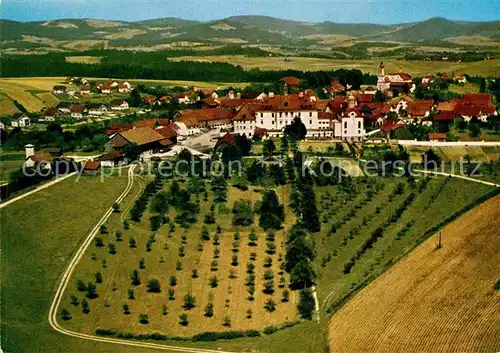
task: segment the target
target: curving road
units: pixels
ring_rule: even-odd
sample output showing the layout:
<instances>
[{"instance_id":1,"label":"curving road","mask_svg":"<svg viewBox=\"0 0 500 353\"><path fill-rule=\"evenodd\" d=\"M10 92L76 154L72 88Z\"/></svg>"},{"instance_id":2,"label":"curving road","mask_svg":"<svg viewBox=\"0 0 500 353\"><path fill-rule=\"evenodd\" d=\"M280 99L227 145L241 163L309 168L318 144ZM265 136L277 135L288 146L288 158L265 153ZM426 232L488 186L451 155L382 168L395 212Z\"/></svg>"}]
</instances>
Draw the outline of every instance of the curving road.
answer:
<instances>
[{"instance_id":1,"label":"curving road","mask_svg":"<svg viewBox=\"0 0 500 353\"><path fill-rule=\"evenodd\" d=\"M198 353L233 353L231 352L217 350L193 348L178 346L174 346L143 342L103 337L80 333L71 331L60 326L57 320L58 313L58 309L64 293L72 274L83 255L99 230L101 225L108 220L114 209L110 207L88 235L80 247L76 252L63 274L62 279L58 287L49 311L48 318L50 324L53 329L67 336L98 342L109 343L138 347L148 348L173 352ZM128 176L128 182L126 187L122 194L114 201L120 204L132 188L134 180L134 170L136 165L129 167Z\"/></svg>"}]
</instances>

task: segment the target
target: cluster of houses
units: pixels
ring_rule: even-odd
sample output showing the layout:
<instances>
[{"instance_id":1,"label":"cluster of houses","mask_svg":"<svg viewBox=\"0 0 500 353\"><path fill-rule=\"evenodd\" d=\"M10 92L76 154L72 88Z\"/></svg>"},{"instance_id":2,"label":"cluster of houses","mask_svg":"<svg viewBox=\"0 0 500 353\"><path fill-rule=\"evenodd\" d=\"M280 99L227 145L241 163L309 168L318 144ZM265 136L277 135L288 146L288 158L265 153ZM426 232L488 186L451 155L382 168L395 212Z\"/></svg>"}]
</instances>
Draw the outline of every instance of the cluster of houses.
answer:
<instances>
[{"instance_id":1,"label":"cluster of houses","mask_svg":"<svg viewBox=\"0 0 500 353\"><path fill-rule=\"evenodd\" d=\"M106 114L109 112L115 112L124 111L129 109L129 105L127 101L122 99L115 99L107 103L90 103L86 104L70 102L61 102L55 107L50 107L45 109L38 120L40 122L51 122L66 118L71 118L79 120L89 117L98 117Z\"/></svg>"},{"instance_id":2,"label":"cluster of houses","mask_svg":"<svg viewBox=\"0 0 500 353\"><path fill-rule=\"evenodd\" d=\"M83 78L71 77L67 77L65 81L65 85L55 85L53 88L53 93L56 95L83 96L90 95L92 91L92 85L87 79ZM125 93L129 93L133 88L131 84L127 81L119 82L115 80L111 80L104 82L97 82L94 88L102 94L110 94L114 92Z\"/></svg>"}]
</instances>

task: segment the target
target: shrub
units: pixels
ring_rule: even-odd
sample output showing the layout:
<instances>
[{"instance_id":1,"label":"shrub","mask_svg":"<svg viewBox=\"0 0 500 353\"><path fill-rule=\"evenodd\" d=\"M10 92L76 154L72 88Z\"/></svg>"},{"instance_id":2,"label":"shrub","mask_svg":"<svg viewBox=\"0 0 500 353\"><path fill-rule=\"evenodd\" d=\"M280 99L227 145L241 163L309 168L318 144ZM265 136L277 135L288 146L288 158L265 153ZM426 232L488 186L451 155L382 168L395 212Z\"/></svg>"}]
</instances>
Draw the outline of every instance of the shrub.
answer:
<instances>
[{"instance_id":1,"label":"shrub","mask_svg":"<svg viewBox=\"0 0 500 353\"><path fill-rule=\"evenodd\" d=\"M161 289L159 280L155 279L151 279L150 281L149 279L147 286L147 290L148 292L157 293L161 292Z\"/></svg>"},{"instance_id":2,"label":"shrub","mask_svg":"<svg viewBox=\"0 0 500 353\"><path fill-rule=\"evenodd\" d=\"M229 277L230 279L234 279L237 278L236 271L234 269L230 269Z\"/></svg>"},{"instance_id":3,"label":"shrub","mask_svg":"<svg viewBox=\"0 0 500 353\"><path fill-rule=\"evenodd\" d=\"M211 288L216 288L218 285L218 280L217 276L212 276L209 281Z\"/></svg>"},{"instance_id":4,"label":"shrub","mask_svg":"<svg viewBox=\"0 0 500 353\"><path fill-rule=\"evenodd\" d=\"M238 256L239 255L235 254L232 256L232 260L231 265L233 266L237 266L238 264Z\"/></svg>"},{"instance_id":5,"label":"shrub","mask_svg":"<svg viewBox=\"0 0 500 353\"><path fill-rule=\"evenodd\" d=\"M263 329L263 333L267 334L268 335L272 334L278 331L278 328L275 326L268 326Z\"/></svg>"},{"instance_id":6,"label":"shrub","mask_svg":"<svg viewBox=\"0 0 500 353\"><path fill-rule=\"evenodd\" d=\"M76 282L76 286L77 290L82 292L85 291L86 291L86 286L82 280L77 280Z\"/></svg>"},{"instance_id":7,"label":"shrub","mask_svg":"<svg viewBox=\"0 0 500 353\"><path fill-rule=\"evenodd\" d=\"M192 272L192 273L191 277L195 279L196 278L198 278L198 273L197 269L193 269Z\"/></svg>"},{"instance_id":8,"label":"shrub","mask_svg":"<svg viewBox=\"0 0 500 353\"><path fill-rule=\"evenodd\" d=\"M205 308L204 316L208 317L212 317L213 315L213 304L212 302L208 302Z\"/></svg>"},{"instance_id":9,"label":"shrub","mask_svg":"<svg viewBox=\"0 0 500 353\"><path fill-rule=\"evenodd\" d=\"M129 240L129 248L136 248L136 241L134 237L131 237Z\"/></svg>"},{"instance_id":10,"label":"shrub","mask_svg":"<svg viewBox=\"0 0 500 353\"><path fill-rule=\"evenodd\" d=\"M183 326L187 326L189 322L188 321L188 316L185 314L181 314L179 317L179 324Z\"/></svg>"},{"instance_id":11,"label":"shrub","mask_svg":"<svg viewBox=\"0 0 500 353\"><path fill-rule=\"evenodd\" d=\"M274 312L276 309L276 302L273 300L272 299L268 299L265 304L264 307L265 310L269 312Z\"/></svg>"},{"instance_id":12,"label":"shrub","mask_svg":"<svg viewBox=\"0 0 500 353\"><path fill-rule=\"evenodd\" d=\"M176 264L176 271L181 271L182 269L182 265L181 261L178 260Z\"/></svg>"},{"instance_id":13,"label":"shrub","mask_svg":"<svg viewBox=\"0 0 500 353\"><path fill-rule=\"evenodd\" d=\"M123 223L123 228L127 230L128 229L130 228L129 222L126 220L124 220Z\"/></svg>"},{"instance_id":14,"label":"shrub","mask_svg":"<svg viewBox=\"0 0 500 353\"><path fill-rule=\"evenodd\" d=\"M120 212L120 206L119 204L115 202L112 207L113 208L113 212L118 213Z\"/></svg>"},{"instance_id":15,"label":"shrub","mask_svg":"<svg viewBox=\"0 0 500 353\"><path fill-rule=\"evenodd\" d=\"M121 242L122 240L122 236L121 232L117 230L115 233L115 238L117 242Z\"/></svg>"},{"instance_id":16,"label":"shrub","mask_svg":"<svg viewBox=\"0 0 500 353\"><path fill-rule=\"evenodd\" d=\"M113 255L116 254L116 247L113 243L109 243L108 245L108 249L109 253Z\"/></svg>"},{"instance_id":17,"label":"shrub","mask_svg":"<svg viewBox=\"0 0 500 353\"><path fill-rule=\"evenodd\" d=\"M166 305L162 305L162 315L165 316L168 314L168 313Z\"/></svg>"},{"instance_id":18,"label":"shrub","mask_svg":"<svg viewBox=\"0 0 500 353\"><path fill-rule=\"evenodd\" d=\"M184 257L185 255L185 248L184 246L180 246L178 250L178 256L180 257Z\"/></svg>"},{"instance_id":19,"label":"shrub","mask_svg":"<svg viewBox=\"0 0 500 353\"><path fill-rule=\"evenodd\" d=\"M96 237L94 240L95 246L98 247L102 247L104 246L102 238Z\"/></svg>"},{"instance_id":20,"label":"shrub","mask_svg":"<svg viewBox=\"0 0 500 353\"><path fill-rule=\"evenodd\" d=\"M252 274L250 273L254 273L255 267L256 266L252 263L248 263L247 266L247 273Z\"/></svg>"},{"instance_id":21,"label":"shrub","mask_svg":"<svg viewBox=\"0 0 500 353\"><path fill-rule=\"evenodd\" d=\"M71 319L72 317L67 309L63 308L62 308L60 313L61 315L62 320L65 320L66 321Z\"/></svg>"},{"instance_id":22,"label":"shrub","mask_svg":"<svg viewBox=\"0 0 500 353\"><path fill-rule=\"evenodd\" d=\"M131 275L131 283L133 286L137 286L141 284L140 279L139 272L136 270L134 270Z\"/></svg>"},{"instance_id":23,"label":"shrub","mask_svg":"<svg viewBox=\"0 0 500 353\"><path fill-rule=\"evenodd\" d=\"M211 271L217 271L218 269L218 262L217 260L213 260L211 263Z\"/></svg>"},{"instance_id":24,"label":"shrub","mask_svg":"<svg viewBox=\"0 0 500 353\"><path fill-rule=\"evenodd\" d=\"M250 308L246 311L247 317L246 315L247 319L251 319L253 314L252 308L251 310Z\"/></svg>"},{"instance_id":25,"label":"shrub","mask_svg":"<svg viewBox=\"0 0 500 353\"><path fill-rule=\"evenodd\" d=\"M100 233L103 234L107 234L108 232L107 226L104 224L103 223L100 227Z\"/></svg>"},{"instance_id":26,"label":"shrub","mask_svg":"<svg viewBox=\"0 0 500 353\"><path fill-rule=\"evenodd\" d=\"M96 286L94 283L90 282L89 282L87 286L86 296L87 298L92 299L97 298L98 294L97 296Z\"/></svg>"},{"instance_id":27,"label":"shrub","mask_svg":"<svg viewBox=\"0 0 500 353\"><path fill-rule=\"evenodd\" d=\"M79 304L78 297L74 294L72 294L71 297L71 304L75 306L77 306Z\"/></svg>"},{"instance_id":28,"label":"shrub","mask_svg":"<svg viewBox=\"0 0 500 353\"><path fill-rule=\"evenodd\" d=\"M213 254L213 258L215 259L219 258L220 250L218 246L214 246Z\"/></svg>"},{"instance_id":29,"label":"shrub","mask_svg":"<svg viewBox=\"0 0 500 353\"><path fill-rule=\"evenodd\" d=\"M100 272L96 272L98 273L95 273L95 277L96 283L102 283L103 277L102 279L102 274Z\"/></svg>"},{"instance_id":30,"label":"shrub","mask_svg":"<svg viewBox=\"0 0 500 353\"><path fill-rule=\"evenodd\" d=\"M135 299L134 290L130 288L128 291L128 299L132 300Z\"/></svg>"},{"instance_id":31,"label":"shrub","mask_svg":"<svg viewBox=\"0 0 500 353\"><path fill-rule=\"evenodd\" d=\"M145 259L143 258L142 257L139 261L139 268L141 269L145 269Z\"/></svg>"},{"instance_id":32,"label":"shrub","mask_svg":"<svg viewBox=\"0 0 500 353\"><path fill-rule=\"evenodd\" d=\"M190 310L195 307L195 297L189 293L185 295L184 300L183 308L186 310Z\"/></svg>"},{"instance_id":33,"label":"shrub","mask_svg":"<svg viewBox=\"0 0 500 353\"><path fill-rule=\"evenodd\" d=\"M147 314L140 314L139 317L139 322L142 324L147 324L149 322L149 318Z\"/></svg>"},{"instance_id":34,"label":"shrub","mask_svg":"<svg viewBox=\"0 0 500 353\"><path fill-rule=\"evenodd\" d=\"M289 298L290 294L288 290L284 290L283 292L281 301L284 302L288 302L289 300Z\"/></svg>"},{"instance_id":35,"label":"shrub","mask_svg":"<svg viewBox=\"0 0 500 353\"><path fill-rule=\"evenodd\" d=\"M175 299L175 290L173 288L169 288L168 293L168 298L171 302L172 301Z\"/></svg>"},{"instance_id":36,"label":"shrub","mask_svg":"<svg viewBox=\"0 0 500 353\"><path fill-rule=\"evenodd\" d=\"M203 241L209 241L210 239L210 235L207 227L205 226L204 225L200 234L200 239Z\"/></svg>"},{"instance_id":37,"label":"shrub","mask_svg":"<svg viewBox=\"0 0 500 353\"><path fill-rule=\"evenodd\" d=\"M123 304L122 309L123 307L123 312L125 315L129 315L130 313L129 306L127 304Z\"/></svg>"},{"instance_id":38,"label":"shrub","mask_svg":"<svg viewBox=\"0 0 500 353\"><path fill-rule=\"evenodd\" d=\"M88 302L86 298L83 298L82 301L82 311L84 314L88 314L90 312L90 308Z\"/></svg>"},{"instance_id":39,"label":"shrub","mask_svg":"<svg viewBox=\"0 0 500 353\"><path fill-rule=\"evenodd\" d=\"M256 246L257 244L258 237L254 229L253 228L249 234L249 240L248 245L251 246Z\"/></svg>"},{"instance_id":40,"label":"shrub","mask_svg":"<svg viewBox=\"0 0 500 353\"><path fill-rule=\"evenodd\" d=\"M230 316L226 315L223 319L222 325L226 327L230 327L231 325L231 320Z\"/></svg>"},{"instance_id":41,"label":"shrub","mask_svg":"<svg viewBox=\"0 0 500 353\"><path fill-rule=\"evenodd\" d=\"M171 276L169 279L169 283L171 287L176 286L177 282L177 281L175 276Z\"/></svg>"}]
</instances>

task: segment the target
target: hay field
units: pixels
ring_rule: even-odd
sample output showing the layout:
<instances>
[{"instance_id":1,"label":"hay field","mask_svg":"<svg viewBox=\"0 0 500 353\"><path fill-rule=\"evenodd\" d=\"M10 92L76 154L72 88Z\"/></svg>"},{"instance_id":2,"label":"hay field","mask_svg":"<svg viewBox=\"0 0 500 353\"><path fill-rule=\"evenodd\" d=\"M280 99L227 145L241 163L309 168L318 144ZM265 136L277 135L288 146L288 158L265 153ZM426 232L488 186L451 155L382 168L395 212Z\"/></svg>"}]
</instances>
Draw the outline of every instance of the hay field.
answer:
<instances>
[{"instance_id":1,"label":"hay field","mask_svg":"<svg viewBox=\"0 0 500 353\"><path fill-rule=\"evenodd\" d=\"M47 107L54 106L55 106L59 103L59 99L51 93L47 92L43 93L39 93L35 94Z\"/></svg>"},{"instance_id":2,"label":"hay field","mask_svg":"<svg viewBox=\"0 0 500 353\"><path fill-rule=\"evenodd\" d=\"M331 318L329 330L330 352L492 352L500 350L500 319L497 312L500 302L500 291L495 290L500 262L498 230L500 226L500 197L498 196L475 208L442 230L443 247L437 250L438 234L434 235L358 294Z\"/></svg>"},{"instance_id":3,"label":"hay field","mask_svg":"<svg viewBox=\"0 0 500 353\"><path fill-rule=\"evenodd\" d=\"M10 115L20 112L17 108L13 103L11 99L5 95L4 94L0 94L0 116L5 115Z\"/></svg>"},{"instance_id":4,"label":"hay field","mask_svg":"<svg viewBox=\"0 0 500 353\"><path fill-rule=\"evenodd\" d=\"M77 63L92 64L96 64L100 63L101 59L101 57L95 56L68 56L70 57L66 57L66 61L70 63Z\"/></svg>"}]
</instances>

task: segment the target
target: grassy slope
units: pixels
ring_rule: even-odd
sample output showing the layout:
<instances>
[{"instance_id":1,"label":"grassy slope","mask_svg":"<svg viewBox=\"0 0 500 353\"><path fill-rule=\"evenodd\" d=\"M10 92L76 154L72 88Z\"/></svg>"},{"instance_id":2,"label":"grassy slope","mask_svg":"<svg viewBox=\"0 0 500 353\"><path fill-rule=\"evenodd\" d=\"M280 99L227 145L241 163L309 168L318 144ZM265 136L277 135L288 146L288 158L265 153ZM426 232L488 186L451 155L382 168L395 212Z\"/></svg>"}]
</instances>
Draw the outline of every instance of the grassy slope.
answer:
<instances>
[{"instance_id":1,"label":"grassy slope","mask_svg":"<svg viewBox=\"0 0 500 353\"><path fill-rule=\"evenodd\" d=\"M126 177L117 178L101 183L99 178L83 177L78 183L72 178L26 198L1 210L2 236L1 240L2 256L1 276L2 280L2 347L5 352L86 352L91 350L97 352L116 352L116 346L89 342L67 337L54 331L49 325L47 317L53 294L60 276L73 252L116 197L122 192L126 184ZM141 349L123 348L122 352L141 352L146 351Z\"/></svg>"}]
</instances>

